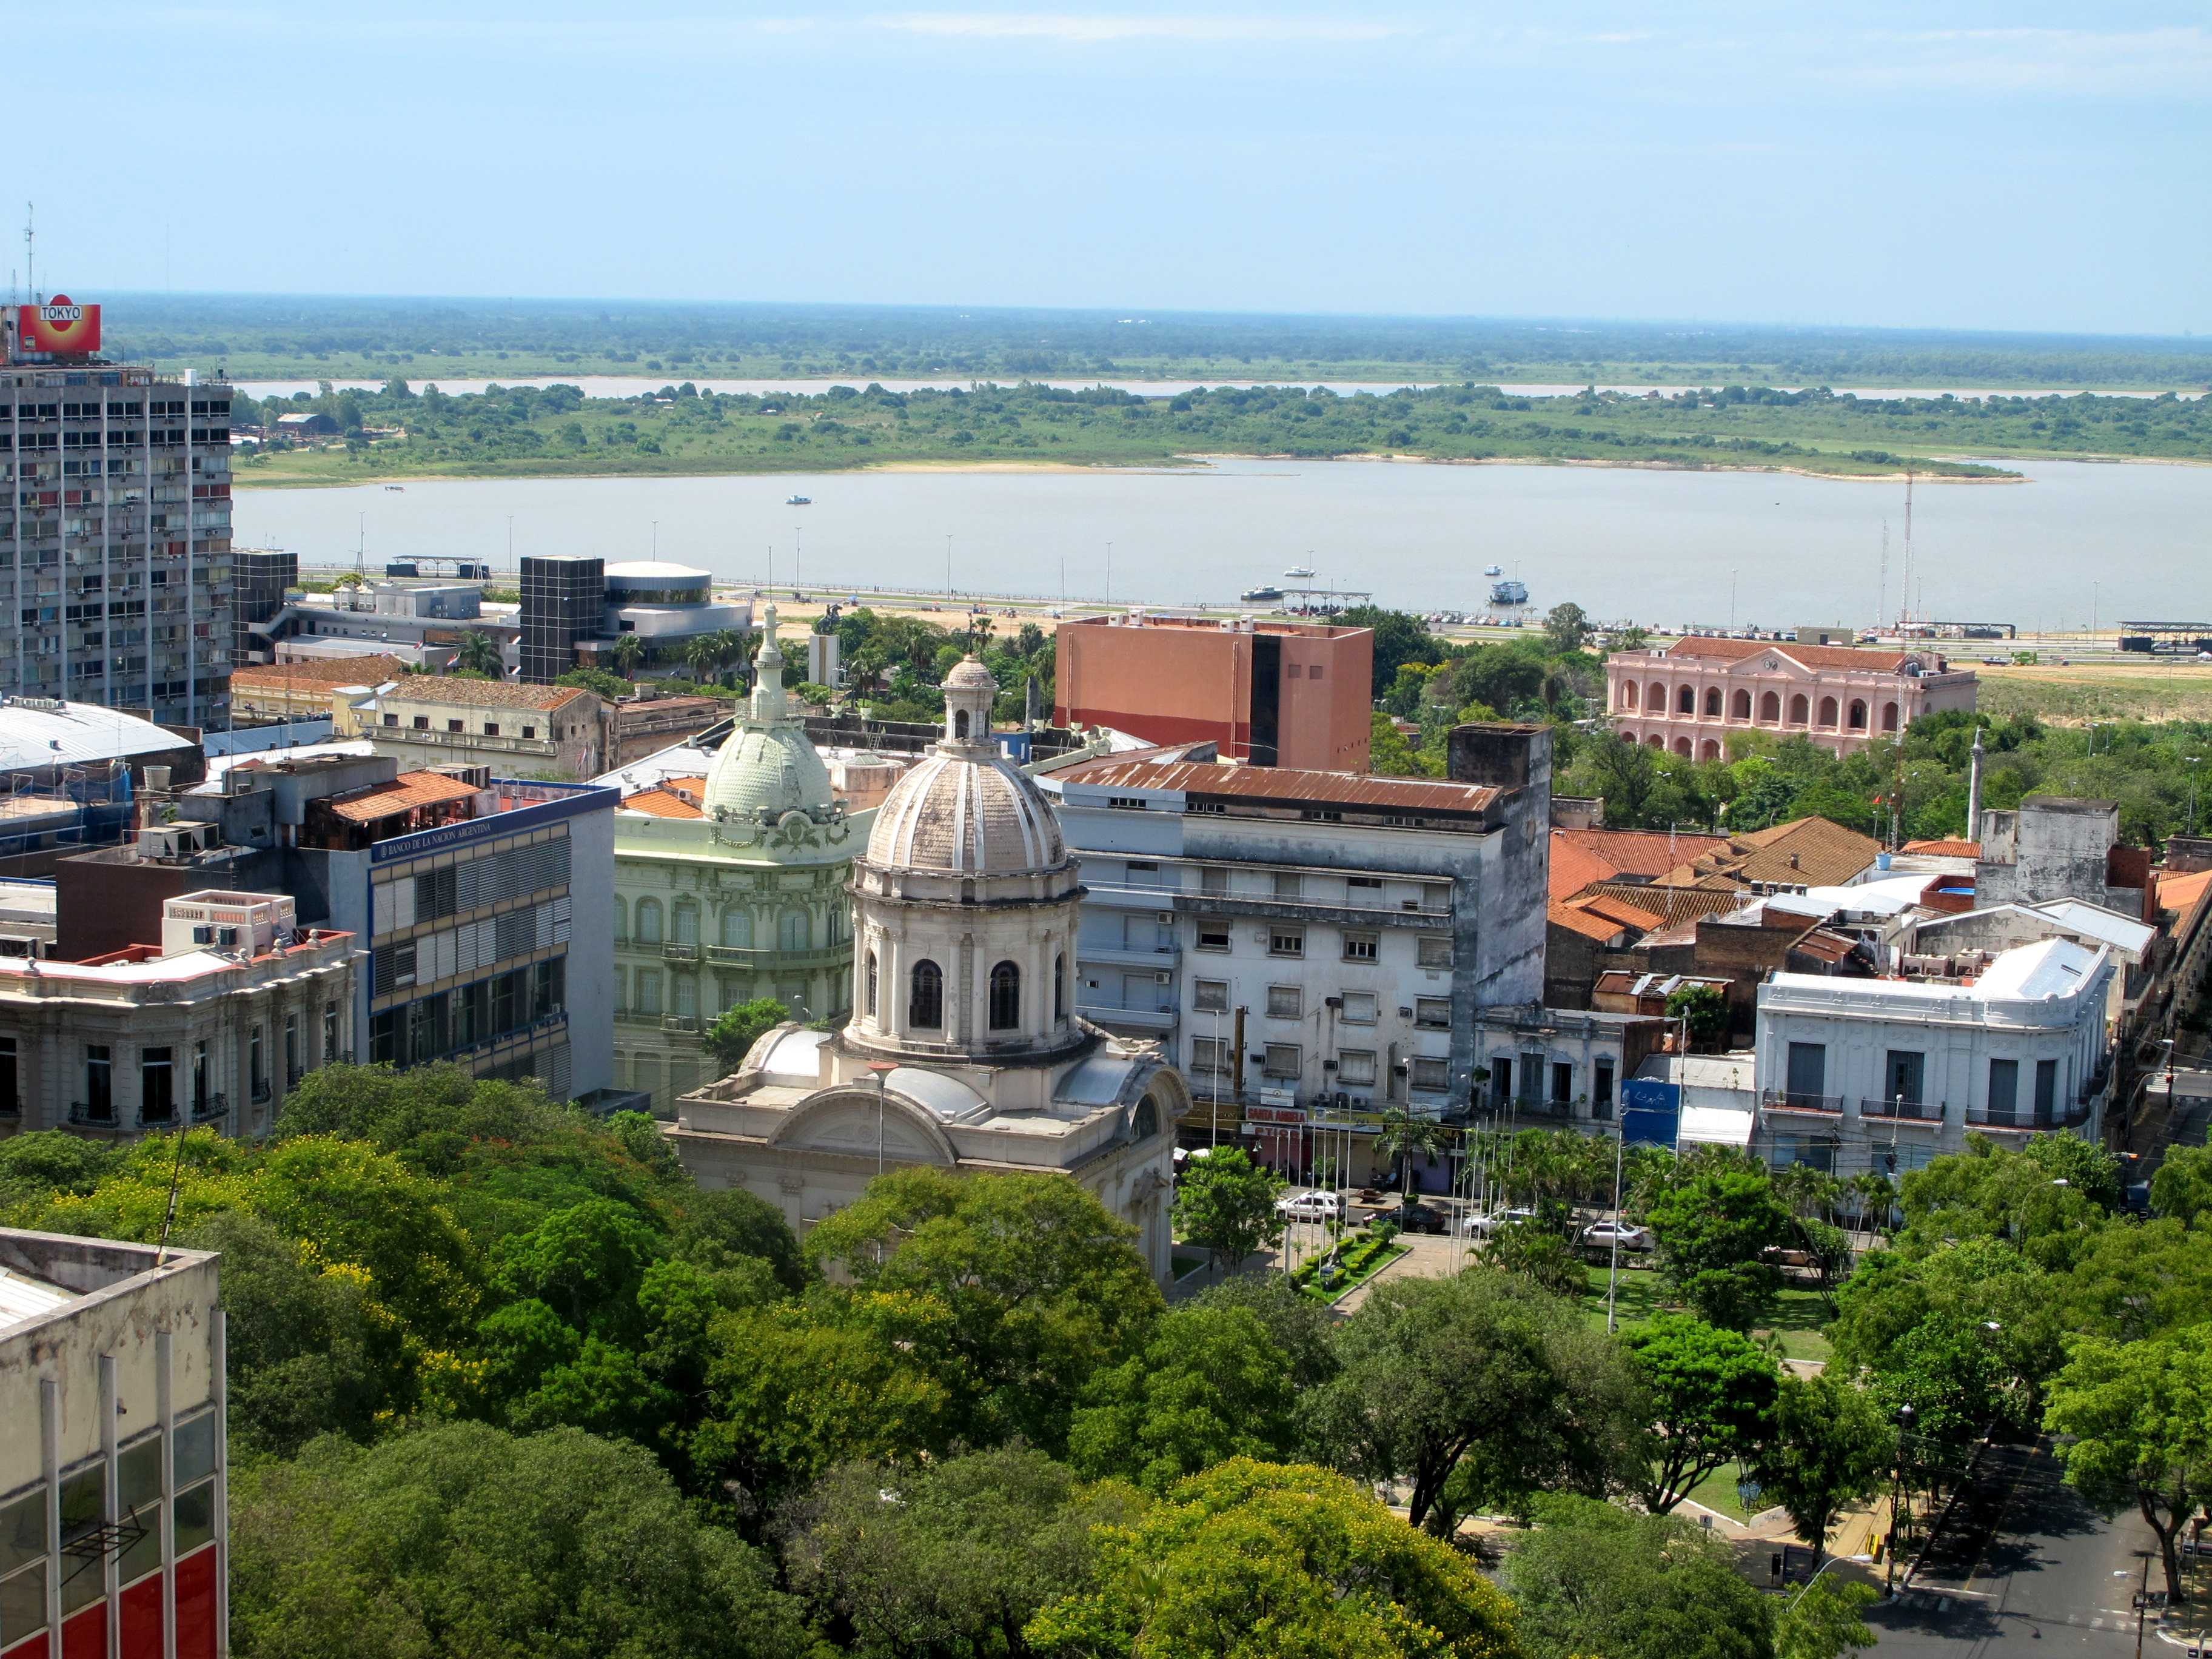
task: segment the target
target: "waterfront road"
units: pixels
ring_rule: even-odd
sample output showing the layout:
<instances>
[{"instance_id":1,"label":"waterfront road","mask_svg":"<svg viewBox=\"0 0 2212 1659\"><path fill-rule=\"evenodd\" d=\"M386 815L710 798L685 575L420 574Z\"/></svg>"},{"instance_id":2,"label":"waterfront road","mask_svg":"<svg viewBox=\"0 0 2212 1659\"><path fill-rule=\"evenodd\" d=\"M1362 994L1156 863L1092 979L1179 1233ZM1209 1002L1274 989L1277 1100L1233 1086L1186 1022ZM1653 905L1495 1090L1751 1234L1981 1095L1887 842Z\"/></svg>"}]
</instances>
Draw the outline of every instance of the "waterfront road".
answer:
<instances>
[{"instance_id":1,"label":"waterfront road","mask_svg":"<svg viewBox=\"0 0 2212 1659\"><path fill-rule=\"evenodd\" d=\"M2113 1659L2133 1653L2136 1630L2130 1602L2154 1535L2131 1511L2107 1522L2095 1515L2065 1486L2047 1439L2030 1446L1991 1449L1978 1464L1972 1486L1958 1505L1957 1524L1938 1535L1912 1588L1897 1601L1871 1609L1866 1620L1879 1634L1879 1658L1970 1659L2033 1653L2048 1659ZM2144 1642L2145 1655L2179 1656L2181 1650L2160 1640L2154 1617ZM2154 1564L2151 1583L2161 1582Z\"/></svg>"}]
</instances>

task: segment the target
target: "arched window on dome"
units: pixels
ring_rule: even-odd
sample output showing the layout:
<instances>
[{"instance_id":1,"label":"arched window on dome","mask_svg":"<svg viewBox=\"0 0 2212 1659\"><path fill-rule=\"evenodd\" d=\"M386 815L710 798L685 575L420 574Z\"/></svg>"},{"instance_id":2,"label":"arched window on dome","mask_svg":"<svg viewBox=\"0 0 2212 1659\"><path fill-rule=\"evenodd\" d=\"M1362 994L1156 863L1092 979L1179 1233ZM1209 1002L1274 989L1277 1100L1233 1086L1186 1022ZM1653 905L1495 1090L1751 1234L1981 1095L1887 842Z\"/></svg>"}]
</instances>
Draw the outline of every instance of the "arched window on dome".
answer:
<instances>
[{"instance_id":1,"label":"arched window on dome","mask_svg":"<svg viewBox=\"0 0 2212 1659\"><path fill-rule=\"evenodd\" d=\"M722 947L729 949L750 949L753 942L752 916L750 910L733 905L723 908L720 920L720 943Z\"/></svg>"},{"instance_id":2,"label":"arched window on dome","mask_svg":"<svg viewBox=\"0 0 2212 1659\"><path fill-rule=\"evenodd\" d=\"M935 1030L943 1027L943 982L941 969L933 961L926 959L916 963L912 970L908 1024L920 1030Z\"/></svg>"},{"instance_id":3,"label":"arched window on dome","mask_svg":"<svg viewBox=\"0 0 2212 1659\"><path fill-rule=\"evenodd\" d=\"M1133 1112L1131 1127L1132 1139L1140 1141L1154 1138L1159 1133L1158 1109L1152 1096L1146 1095L1141 1098Z\"/></svg>"},{"instance_id":4,"label":"arched window on dome","mask_svg":"<svg viewBox=\"0 0 2212 1659\"><path fill-rule=\"evenodd\" d=\"M1056 1023L1064 1021L1066 1017L1066 960L1064 953L1055 955L1054 992L1054 1017Z\"/></svg>"},{"instance_id":5,"label":"arched window on dome","mask_svg":"<svg viewBox=\"0 0 2212 1659\"><path fill-rule=\"evenodd\" d=\"M876 953L872 950L865 953L864 994L863 1012L870 1018L878 1018L878 969Z\"/></svg>"},{"instance_id":6,"label":"arched window on dome","mask_svg":"<svg viewBox=\"0 0 2212 1659\"><path fill-rule=\"evenodd\" d=\"M804 951L811 948L811 932L810 919L805 911L793 908L783 911L779 919L779 950L787 952Z\"/></svg>"},{"instance_id":7,"label":"arched window on dome","mask_svg":"<svg viewBox=\"0 0 2212 1659\"><path fill-rule=\"evenodd\" d=\"M695 945L698 943L698 915L696 904L689 899L680 899L674 902L671 908L672 941L678 945Z\"/></svg>"},{"instance_id":8,"label":"arched window on dome","mask_svg":"<svg viewBox=\"0 0 2212 1659\"><path fill-rule=\"evenodd\" d=\"M635 903L635 942L643 945L657 945L662 942L662 909L659 900L650 897L641 897Z\"/></svg>"},{"instance_id":9,"label":"arched window on dome","mask_svg":"<svg viewBox=\"0 0 2212 1659\"><path fill-rule=\"evenodd\" d=\"M956 710L954 716L953 734L957 739L966 739L969 734L969 717L967 709Z\"/></svg>"},{"instance_id":10,"label":"arched window on dome","mask_svg":"<svg viewBox=\"0 0 2212 1659\"><path fill-rule=\"evenodd\" d=\"M1020 1024L1020 969L1012 960L1002 960L993 968L990 974L988 1016L989 1028L994 1030L1016 1030Z\"/></svg>"}]
</instances>

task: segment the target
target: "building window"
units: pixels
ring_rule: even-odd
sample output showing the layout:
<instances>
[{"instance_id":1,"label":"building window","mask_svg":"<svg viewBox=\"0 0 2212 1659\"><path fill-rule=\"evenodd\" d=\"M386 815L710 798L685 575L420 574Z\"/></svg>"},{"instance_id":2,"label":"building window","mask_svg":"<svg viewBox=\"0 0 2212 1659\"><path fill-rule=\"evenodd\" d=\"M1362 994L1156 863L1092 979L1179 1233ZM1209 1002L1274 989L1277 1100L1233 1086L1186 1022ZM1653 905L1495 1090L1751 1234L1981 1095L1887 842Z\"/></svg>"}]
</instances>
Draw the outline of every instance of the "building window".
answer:
<instances>
[{"instance_id":1,"label":"building window","mask_svg":"<svg viewBox=\"0 0 2212 1659\"><path fill-rule=\"evenodd\" d=\"M1064 953L1055 953L1054 975L1054 1019L1056 1024L1065 1020L1066 978L1066 960Z\"/></svg>"},{"instance_id":2,"label":"building window","mask_svg":"<svg viewBox=\"0 0 2212 1659\"><path fill-rule=\"evenodd\" d=\"M1573 1068L1571 1063L1555 1062L1551 1066L1551 1102L1555 1104L1567 1104L1571 1103L1573 1097Z\"/></svg>"},{"instance_id":3,"label":"building window","mask_svg":"<svg viewBox=\"0 0 2212 1659\"><path fill-rule=\"evenodd\" d=\"M1270 954L1276 957L1302 957L1304 953L1304 933L1303 928L1278 927L1272 929L1270 934Z\"/></svg>"},{"instance_id":4,"label":"building window","mask_svg":"<svg viewBox=\"0 0 2212 1659\"><path fill-rule=\"evenodd\" d=\"M811 948L811 927L809 915L804 910L787 909L779 917L779 947L783 952L793 953L805 951Z\"/></svg>"},{"instance_id":5,"label":"building window","mask_svg":"<svg viewBox=\"0 0 2212 1659\"><path fill-rule=\"evenodd\" d=\"M1613 1103L1615 1076L1614 1062L1609 1059L1599 1059L1594 1063L1594 1079L1591 1094L1593 1108L1608 1109ZM1600 1115L1606 1115L1601 1109Z\"/></svg>"},{"instance_id":6,"label":"building window","mask_svg":"<svg viewBox=\"0 0 2212 1659\"><path fill-rule=\"evenodd\" d=\"M933 961L924 960L916 963L911 973L908 1024L913 1028L926 1030L940 1029L944 1022L942 969Z\"/></svg>"},{"instance_id":7,"label":"building window","mask_svg":"<svg viewBox=\"0 0 2212 1659\"><path fill-rule=\"evenodd\" d=\"M386 727L397 727L398 724L398 716L393 713L386 713L381 717L381 724Z\"/></svg>"},{"instance_id":8,"label":"building window","mask_svg":"<svg viewBox=\"0 0 2212 1659\"><path fill-rule=\"evenodd\" d=\"M447 732L456 734L463 734L465 731L465 722L459 719L450 719L447 722Z\"/></svg>"},{"instance_id":9,"label":"building window","mask_svg":"<svg viewBox=\"0 0 2212 1659\"><path fill-rule=\"evenodd\" d=\"M327 1065L337 1060L340 1036L339 1006L334 1000L325 1003L323 1018L322 1062Z\"/></svg>"},{"instance_id":10,"label":"building window","mask_svg":"<svg viewBox=\"0 0 2212 1659\"><path fill-rule=\"evenodd\" d=\"M698 915L696 904L689 900L678 900L671 908L671 931L672 942L684 945L696 945L698 941Z\"/></svg>"},{"instance_id":11,"label":"building window","mask_svg":"<svg viewBox=\"0 0 2212 1659\"><path fill-rule=\"evenodd\" d=\"M1415 1024L1425 1029L1448 1029L1450 1023L1450 1003L1448 998L1417 998L1415 1003Z\"/></svg>"},{"instance_id":12,"label":"building window","mask_svg":"<svg viewBox=\"0 0 2212 1659\"><path fill-rule=\"evenodd\" d=\"M720 943L724 949L750 949L753 942L752 917L749 910L734 905L724 908L720 919Z\"/></svg>"},{"instance_id":13,"label":"building window","mask_svg":"<svg viewBox=\"0 0 2212 1659\"><path fill-rule=\"evenodd\" d=\"M412 716L412 729L422 730L429 730L429 717L423 715Z\"/></svg>"},{"instance_id":14,"label":"building window","mask_svg":"<svg viewBox=\"0 0 2212 1659\"><path fill-rule=\"evenodd\" d=\"M526 739L536 739L536 729L534 726L526 725L521 727L521 736Z\"/></svg>"},{"instance_id":15,"label":"building window","mask_svg":"<svg viewBox=\"0 0 2212 1659\"><path fill-rule=\"evenodd\" d=\"M1192 1040L1192 1066L1194 1071L1217 1074L1230 1071L1228 1042L1224 1039L1198 1037Z\"/></svg>"},{"instance_id":16,"label":"building window","mask_svg":"<svg viewBox=\"0 0 2212 1659\"><path fill-rule=\"evenodd\" d=\"M629 937L629 908L626 901L618 896L614 898L613 925L613 937L617 942L626 942Z\"/></svg>"},{"instance_id":17,"label":"building window","mask_svg":"<svg viewBox=\"0 0 2212 1659\"><path fill-rule=\"evenodd\" d=\"M387 1010L371 1015L369 1038L369 1060L371 1064L394 1064L398 1063L397 1045L397 1010Z\"/></svg>"},{"instance_id":18,"label":"building window","mask_svg":"<svg viewBox=\"0 0 2212 1659\"><path fill-rule=\"evenodd\" d=\"M283 1057L288 1087L298 1081L302 1074L301 1060L299 1016L295 1012L286 1014L283 1030Z\"/></svg>"},{"instance_id":19,"label":"building window","mask_svg":"<svg viewBox=\"0 0 2212 1659\"><path fill-rule=\"evenodd\" d=\"M1279 901L1294 902L1302 898L1303 878L1299 873L1277 872L1273 878L1273 896Z\"/></svg>"},{"instance_id":20,"label":"building window","mask_svg":"<svg viewBox=\"0 0 2212 1659\"><path fill-rule=\"evenodd\" d=\"M1203 895L1224 896L1230 891L1230 872L1227 868L1219 866L1203 866L1200 872L1200 890Z\"/></svg>"},{"instance_id":21,"label":"building window","mask_svg":"<svg viewBox=\"0 0 2212 1659\"><path fill-rule=\"evenodd\" d=\"M484 735L491 737L496 737L500 735L500 726L495 722L487 721L484 727Z\"/></svg>"},{"instance_id":22,"label":"building window","mask_svg":"<svg viewBox=\"0 0 2212 1659\"><path fill-rule=\"evenodd\" d=\"M686 974L672 976L673 1012L678 1018L696 1018L697 1015L697 983L695 976Z\"/></svg>"},{"instance_id":23,"label":"building window","mask_svg":"<svg viewBox=\"0 0 2212 1659\"><path fill-rule=\"evenodd\" d=\"M657 945L662 943L662 907L658 900L651 897L641 897L635 902L635 941L641 945Z\"/></svg>"},{"instance_id":24,"label":"building window","mask_svg":"<svg viewBox=\"0 0 2212 1659\"><path fill-rule=\"evenodd\" d=\"M1227 952L1231 948L1231 936L1228 930L1200 928L1196 939L1196 949L1204 951Z\"/></svg>"},{"instance_id":25,"label":"building window","mask_svg":"<svg viewBox=\"0 0 2212 1659\"><path fill-rule=\"evenodd\" d=\"M173 1121L175 1111L171 1048L164 1046L143 1048L140 1055L140 1120L143 1124L164 1123Z\"/></svg>"},{"instance_id":26,"label":"building window","mask_svg":"<svg viewBox=\"0 0 2212 1659\"><path fill-rule=\"evenodd\" d=\"M1381 878L1353 876L1347 878L1347 896L1356 902L1369 897L1380 897L1384 884Z\"/></svg>"},{"instance_id":27,"label":"building window","mask_svg":"<svg viewBox=\"0 0 2212 1659\"><path fill-rule=\"evenodd\" d=\"M864 977L863 1012L871 1019L878 1017L878 969L876 954L872 949L865 954Z\"/></svg>"},{"instance_id":28,"label":"building window","mask_svg":"<svg viewBox=\"0 0 2212 1659\"><path fill-rule=\"evenodd\" d=\"M2034 1085L2034 1107L2038 1123L2047 1124L2051 1121L2057 1104L2057 1062L2054 1058L2037 1061Z\"/></svg>"},{"instance_id":29,"label":"building window","mask_svg":"<svg viewBox=\"0 0 2212 1659\"><path fill-rule=\"evenodd\" d=\"M1452 941L1448 935L1425 935L1418 940L1418 965L1424 969L1449 969L1452 964Z\"/></svg>"},{"instance_id":30,"label":"building window","mask_svg":"<svg viewBox=\"0 0 2212 1659\"><path fill-rule=\"evenodd\" d=\"M565 957L556 957L536 964L533 972L532 1018L547 1018L562 1011L565 1006ZM696 988L692 1005L696 1013Z\"/></svg>"},{"instance_id":31,"label":"building window","mask_svg":"<svg viewBox=\"0 0 2212 1659\"><path fill-rule=\"evenodd\" d=\"M1376 1080L1376 1053L1370 1050L1340 1050L1338 1058L1338 1083L1346 1087L1371 1087Z\"/></svg>"},{"instance_id":32,"label":"building window","mask_svg":"<svg viewBox=\"0 0 2212 1659\"><path fill-rule=\"evenodd\" d=\"M1990 1062L1987 1106L1987 1114L1991 1122L2006 1123L2013 1121L2016 1114L2018 1089L2018 1060L2012 1059L1992 1059Z\"/></svg>"},{"instance_id":33,"label":"building window","mask_svg":"<svg viewBox=\"0 0 2212 1659\"><path fill-rule=\"evenodd\" d=\"M1228 1011L1228 981L1200 979L1195 981L1193 1007L1196 1012L1224 1012Z\"/></svg>"},{"instance_id":34,"label":"building window","mask_svg":"<svg viewBox=\"0 0 2212 1659\"><path fill-rule=\"evenodd\" d=\"M1448 1086L1448 1060L1444 1058L1416 1056L1409 1062L1409 1084L1413 1090L1426 1091L1441 1091Z\"/></svg>"},{"instance_id":35,"label":"building window","mask_svg":"<svg viewBox=\"0 0 2212 1659\"><path fill-rule=\"evenodd\" d=\"M662 1011L662 991L660 969L640 967L635 974L635 1012L641 1015L658 1017Z\"/></svg>"},{"instance_id":36,"label":"building window","mask_svg":"<svg viewBox=\"0 0 2212 1659\"><path fill-rule=\"evenodd\" d=\"M1018 1028L1020 1023L1020 975L1018 966L1010 960L999 962L991 969L989 981L988 1021L992 1030L1011 1030Z\"/></svg>"},{"instance_id":37,"label":"building window","mask_svg":"<svg viewBox=\"0 0 2212 1659\"><path fill-rule=\"evenodd\" d=\"M16 1038L0 1037L0 1115L17 1115L21 1110Z\"/></svg>"},{"instance_id":38,"label":"building window","mask_svg":"<svg viewBox=\"0 0 2212 1659\"><path fill-rule=\"evenodd\" d=\"M1370 932L1347 932L1342 937L1342 958L1347 962L1372 963L1377 959L1379 949L1379 935Z\"/></svg>"},{"instance_id":39,"label":"building window","mask_svg":"<svg viewBox=\"0 0 2212 1659\"><path fill-rule=\"evenodd\" d=\"M1302 988L1297 986L1270 985L1267 989L1267 1016L1271 1018L1296 1019L1302 1017Z\"/></svg>"},{"instance_id":40,"label":"building window","mask_svg":"<svg viewBox=\"0 0 2212 1659\"><path fill-rule=\"evenodd\" d=\"M1264 1047L1263 1073L1267 1078L1280 1080L1296 1080L1301 1074L1302 1049L1296 1044L1269 1043Z\"/></svg>"},{"instance_id":41,"label":"building window","mask_svg":"<svg viewBox=\"0 0 2212 1659\"><path fill-rule=\"evenodd\" d=\"M1346 992L1342 994L1341 1020L1347 1024L1374 1024L1377 1018L1377 1001L1376 994L1370 992Z\"/></svg>"},{"instance_id":42,"label":"building window","mask_svg":"<svg viewBox=\"0 0 2212 1659\"><path fill-rule=\"evenodd\" d=\"M113 1120L112 1064L111 1050L107 1045L88 1045L85 1050L86 1116L93 1121L108 1122Z\"/></svg>"}]
</instances>

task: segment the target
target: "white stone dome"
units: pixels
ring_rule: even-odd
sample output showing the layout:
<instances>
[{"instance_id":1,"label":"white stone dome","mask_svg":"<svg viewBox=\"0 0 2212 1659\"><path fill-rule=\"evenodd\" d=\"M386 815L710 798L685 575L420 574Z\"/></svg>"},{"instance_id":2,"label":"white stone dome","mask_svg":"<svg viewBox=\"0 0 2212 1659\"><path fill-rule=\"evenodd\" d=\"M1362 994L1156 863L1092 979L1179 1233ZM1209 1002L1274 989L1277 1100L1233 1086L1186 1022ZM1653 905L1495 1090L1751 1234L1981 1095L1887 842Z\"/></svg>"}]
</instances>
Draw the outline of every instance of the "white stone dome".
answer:
<instances>
[{"instance_id":1,"label":"white stone dome","mask_svg":"<svg viewBox=\"0 0 2212 1659\"><path fill-rule=\"evenodd\" d=\"M1034 783L995 754L959 753L943 748L929 755L897 782L878 811L866 855L867 862L878 867L957 875L1016 875L1040 873L1062 868L1069 859L1055 813Z\"/></svg>"},{"instance_id":2,"label":"white stone dome","mask_svg":"<svg viewBox=\"0 0 2212 1659\"><path fill-rule=\"evenodd\" d=\"M819 816L835 805L835 789L825 763L801 726L747 726L734 729L708 766L702 806L707 816L773 822L787 812L795 811Z\"/></svg>"}]
</instances>

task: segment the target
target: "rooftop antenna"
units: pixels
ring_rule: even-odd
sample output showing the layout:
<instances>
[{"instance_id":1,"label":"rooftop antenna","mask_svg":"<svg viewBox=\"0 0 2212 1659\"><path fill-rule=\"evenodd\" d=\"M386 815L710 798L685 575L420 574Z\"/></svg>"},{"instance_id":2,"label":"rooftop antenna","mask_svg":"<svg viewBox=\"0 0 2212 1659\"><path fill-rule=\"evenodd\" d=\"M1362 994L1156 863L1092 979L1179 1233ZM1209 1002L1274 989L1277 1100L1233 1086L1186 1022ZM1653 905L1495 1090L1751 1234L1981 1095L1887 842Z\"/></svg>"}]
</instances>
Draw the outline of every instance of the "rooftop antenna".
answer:
<instances>
[{"instance_id":1,"label":"rooftop antenna","mask_svg":"<svg viewBox=\"0 0 2212 1659\"><path fill-rule=\"evenodd\" d=\"M1912 501L1914 474L1908 467L1904 521L1904 580L1901 621L1909 621L1911 608L1913 568L1912 546Z\"/></svg>"},{"instance_id":2,"label":"rooftop antenna","mask_svg":"<svg viewBox=\"0 0 2212 1659\"><path fill-rule=\"evenodd\" d=\"M26 254L26 281L30 303L35 305L39 303L35 276L34 239L34 204L27 201L25 226L23 234Z\"/></svg>"},{"instance_id":3,"label":"rooftop antenna","mask_svg":"<svg viewBox=\"0 0 2212 1659\"><path fill-rule=\"evenodd\" d=\"M1889 532L1886 516L1881 524L1881 540L1878 580L1877 626L1886 618L1886 596L1887 565L1889 554Z\"/></svg>"}]
</instances>

